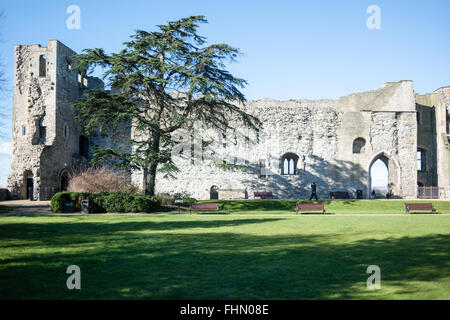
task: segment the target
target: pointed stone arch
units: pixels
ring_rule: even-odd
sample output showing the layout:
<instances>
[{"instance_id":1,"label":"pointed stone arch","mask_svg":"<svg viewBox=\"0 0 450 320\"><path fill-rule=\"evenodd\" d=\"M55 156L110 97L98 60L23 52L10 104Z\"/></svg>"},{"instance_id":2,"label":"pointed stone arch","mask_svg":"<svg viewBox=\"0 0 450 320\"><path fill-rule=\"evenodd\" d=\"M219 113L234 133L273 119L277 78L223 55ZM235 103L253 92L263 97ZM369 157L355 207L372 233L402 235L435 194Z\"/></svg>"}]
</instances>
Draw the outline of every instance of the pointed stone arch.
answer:
<instances>
[{"instance_id":1,"label":"pointed stone arch","mask_svg":"<svg viewBox=\"0 0 450 320\"><path fill-rule=\"evenodd\" d=\"M394 195L401 195L402 191L400 180L400 166L398 160L393 156L384 151L383 151L376 154L369 163L367 167L367 198L370 198L372 187L371 170L373 165L377 160L381 160L386 166L388 171L388 188L392 189Z\"/></svg>"},{"instance_id":2,"label":"pointed stone arch","mask_svg":"<svg viewBox=\"0 0 450 320\"><path fill-rule=\"evenodd\" d=\"M67 169L62 170L62 171L60 175L60 191L67 191L70 179L70 174Z\"/></svg>"},{"instance_id":3,"label":"pointed stone arch","mask_svg":"<svg viewBox=\"0 0 450 320\"><path fill-rule=\"evenodd\" d=\"M218 200L219 198L219 187L215 185L214 185L210 187L210 199L213 200Z\"/></svg>"}]
</instances>

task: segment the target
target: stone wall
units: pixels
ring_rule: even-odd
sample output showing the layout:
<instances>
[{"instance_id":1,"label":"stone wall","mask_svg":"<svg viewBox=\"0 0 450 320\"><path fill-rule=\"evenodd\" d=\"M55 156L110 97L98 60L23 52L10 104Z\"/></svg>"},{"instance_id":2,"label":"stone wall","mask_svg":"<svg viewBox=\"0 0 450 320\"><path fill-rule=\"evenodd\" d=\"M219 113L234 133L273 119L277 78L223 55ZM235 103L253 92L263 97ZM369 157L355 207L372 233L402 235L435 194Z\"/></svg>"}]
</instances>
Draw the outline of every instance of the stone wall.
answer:
<instances>
[{"instance_id":1,"label":"stone wall","mask_svg":"<svg viewBox=\"0 0 450 320\"><path fill-rule=\"evenodd\" d=\"M450 130L449 126L450 118L449 114L450 106L450 87L443 87L430 94L418 95L416 97L417 109L419 114L418 137L418 149L425 151L425 170L418 171L418 181L427 186L439 187L441 198L450 197Z\"/></svg>"},{"instance_id":2,"label":"stone wall","mask_svg":"<svg viewBox=\"0 0 450 320\"><path fill-rule=\"evenodd\" d=\"M450 199L450 87L444 87L435 91L435 93L439 99L439 103L435 106L437 107L436 116L436 122L437 160L438 171L437 169L439 186L443 189L444 193L443 195Z\"/></svg>"},{"instance_id":3,"label":"stone wall","mask_svg":"<svg viewBox=\"0 0 450 320\"><path fill-rule=\"evenodd\" d=\"M439 104L439 97L435 94L426 94L424 95L417 95L416 98L417 118L418 124L418 149L422 151L422 157L424 158L422 170L418 170L418 184L425 186L438 186L437 167L437 146L436 115L437 107Z\"/></svg>"},{"instance_id":4,"label":"stone wall","mask_svg":"<svg viewBox=\"0 0 450 320\"><path fill-rule=\"evenodd\" d=\"M248 112L259 117L263 124L258 141L254 135L248 144L239 140L238 134L230 133L224 137L216 134L215 142L199 156L191 157L189 142L183 155L175 157L174 161L180 170L175 180L168 179L158 176L156 190L160 193L190 192L196 198L209 198L212 186L221 190L235 189L246 190L248 197L253 198L254 191L272 191L276 198L308 198L310 194L310 184L315 181L319 197L327 199L330 191L346 191L355 196L357 190L362 190L365 197L369 195L370 183L369 167L379 158L389 167L389 182L395 195L409 198L416 197L416 172L417 128L415 103L412 84L409 80L395 83L388 83L381 89L348 96L335 100L300 100L278 101L270 99L262 99L248 102L243 108ZM283 160L288 154L295 159L295 174L289 175L283 174ZM353 143L357 138L365 143L361 153L353 153ZM142 187L142 175L138 172L133 175L133 181ZM204 132L199 129L195 134L198 145ZM222 158L229 165L223 168ZM230 197L225 191L221 196ZM206 134L212 136L213 131Z\"/></svg>"}]
</instances>

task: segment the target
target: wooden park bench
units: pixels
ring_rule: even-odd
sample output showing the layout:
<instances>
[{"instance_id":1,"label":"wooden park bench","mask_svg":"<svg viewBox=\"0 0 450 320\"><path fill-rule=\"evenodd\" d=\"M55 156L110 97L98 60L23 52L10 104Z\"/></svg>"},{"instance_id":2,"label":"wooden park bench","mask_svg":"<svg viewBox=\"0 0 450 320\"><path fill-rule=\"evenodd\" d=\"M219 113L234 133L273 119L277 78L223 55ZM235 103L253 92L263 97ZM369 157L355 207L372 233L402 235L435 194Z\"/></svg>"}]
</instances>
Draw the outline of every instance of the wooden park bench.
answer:
<instances>
[{"instance_id":1,"label":"wooden park bench","mask_svg":"<svg viewBox=\"0 0 450 320\"><path fill-rule=\"evenodd\" d=\"M432 203L405 203L405 205L406 213L410 213L410 211L431 211L431 213L436 213L436 209L433 207Z\"/></svg>"},{"instance_id":2,"label":"wooden park bench","mask_svg":"<svg viewBox=\"0 0 450 320\"><path fill-rule=\"evenodd\" d=\"M254 196L255 198L259 197L261 199L272 199L273 197L273 196L272 192L268 191L270 192L264 192L256 191L258 192L254 192Z\"/></svg>"},{"instance_id":3,"label":"wooden park bench","mask_svg":"<svg viewBox=\"0 0 450 320\"><path fill-rule=\"evenodd\" d=\"M325 212L325 208L323 203L297 203L296 209L296 213L298 213L300 211L322 211L323 215Z\"/></svg>"},{"instance_id":4,"label":"wooden park bench","mask_svg":"<svg viewBox=\"0 0 450 320\"><path fill-rule=\"evenodd\" d=\"M350 199L349 193L345 191L346 192L337 191L335 192L330 192L330 199Z\"/></svg>"},{"instance_id":5,"label":"wooden park bench","mask_svg":"<svg viewBox=\"0 0 450 320\"><path fill-rule=\"evenodd\" d=\"M218 203L192 203L190 206L190 215L194 209L194 211L216 211L218 214L219 208Z\"/></svg>"}]
</instances>

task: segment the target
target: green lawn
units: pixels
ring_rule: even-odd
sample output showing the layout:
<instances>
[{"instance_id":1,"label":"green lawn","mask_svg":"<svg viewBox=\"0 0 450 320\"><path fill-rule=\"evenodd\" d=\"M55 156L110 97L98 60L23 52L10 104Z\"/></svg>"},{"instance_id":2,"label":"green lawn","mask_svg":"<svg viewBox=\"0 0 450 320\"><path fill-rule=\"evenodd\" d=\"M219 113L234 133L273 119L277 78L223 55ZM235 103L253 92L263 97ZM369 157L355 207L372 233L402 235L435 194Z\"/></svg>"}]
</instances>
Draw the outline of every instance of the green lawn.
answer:
<instances>
[{"instance_id":1,"label":"green lawn","mask_svg":"<svg viewBox=\"0 0 450 320\"><path fill-rule=\"evenodd\" d=\"M161 299L428 299L450 299L450 216L440 215L430 216L416 215L394 216L323 216L272 217L188 216L93 216L0 217L0 299L82 299L138 298ZM66 287L66 268L70 265L80 265L82 290L69 291ZM368 265L378 265L381 269L381 290L366 290L367 270Z\"/></svg>"},{"instance_id":2,"label":"green lawn","mask_svg":"<svg viewBox=\"0 0 450 320\"><path fill-rule=\"evenodd\" d=\"M385 214L405 214L405 202L410 202L414 203L425 202L432 203L439 213L450 214L450 201L414 200L353 200L314 201L301 201L304 202L325 203L326 213L335 214L364 214L368 213ZM229 214L259 214L263 213L274 214L295 214L297 200L208 200L203 202L219 202L220 213Z\"/></svg>"}]
</instances>

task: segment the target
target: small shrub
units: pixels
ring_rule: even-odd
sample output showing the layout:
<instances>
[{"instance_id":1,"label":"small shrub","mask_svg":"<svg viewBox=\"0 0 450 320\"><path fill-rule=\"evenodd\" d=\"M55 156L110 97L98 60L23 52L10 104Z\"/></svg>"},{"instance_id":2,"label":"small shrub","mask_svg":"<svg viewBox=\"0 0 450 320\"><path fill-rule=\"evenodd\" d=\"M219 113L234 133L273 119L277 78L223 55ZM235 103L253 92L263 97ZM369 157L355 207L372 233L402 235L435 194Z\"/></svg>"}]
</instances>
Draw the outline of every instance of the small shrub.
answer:
<instances>
[{"instance_id":1,"label":"small shrub","mask_svg":"<svg viewBox=\"0 0 450 320\"><path fill-rule=\"evenodd\" d=\"M139 192L138 188L129 182L125 175L106 167L96 167L94 168L88 168L73 174L69 180L68 191L75 192L80 192L94 194L106 192L117 192L129 194L136 194Z\"/></svg>"},{"instance_id":2,"label":"small shrub","mask_svg":"<svg viewBox=\"0 0 450 320\"><path fill-rule=\"evenodd\" d=\"M161 193L157 195L158 197L161 201L161 205L168 206L166 205L170 205L174 203L174 197L172 196L168 193Z\"/></svg>"},{"instance_id":3,"label":"small shrub","mask_svg":"<svg viewBox=\"0 0 450 320\"><path fill-rule=\"evenodd\" d=\"M85 193L73 192L69 192L65 191L67 192L60 192L55 194L51 199L51 210L54 212L64 212L64 204L68 202L72 202L73 210L76 211L80 211L81 209L81 200L85 199L88 195Z\"/></svg>"},{"instance_id":4,"label":"small shrub","mask_svg":"<svg viewBox=\"0 0 450 320\"><path fill-rule=\"evenodd\" d=\"M176 199L182 199L183 201L183 205L189 205L197 201L195 198L191 197L191 194L187 192L184 192L180 193L176 193L172 195L168 193L162 193L157 195L157 197L161 199L161 205L173 205Z\"/></svg>"},{"instance_id":5,"label":"small shrub","mask_svg":"<svg viewBox=\"0 0 450 320\"><path fill-rule=\"evenodd\" d=\"M59 192L54 195L51 199L51 210L54 212L64 212L64 204L68 202L72 202L72 204L74 204L73 197L72 195L71 197L71 192ZM74 210L75 210L75 206L74 205Z\"/></svg>"},{"instance_id":6,"label":"small shrub","mask_svg":"<svg viewBox=\"0 0 450 320\"><path fill-rule=\"evenodd\" d=\"M192 198L192 194L188 192L180 192L173 194L173 198L181 199L188 198Z\"/></svg>"},{"instance_id":7,"label":"small shrub","mask_svg":"<svg viewBox=\"0 0 450 320\"><path fill-rule=\"evenodd\" d=\"M190 205L193 203L197 202L197 199L193 198L189 198L191 197L187 198L183 198L183 204L191 206Z\"/></svg>"}]
</instances>

